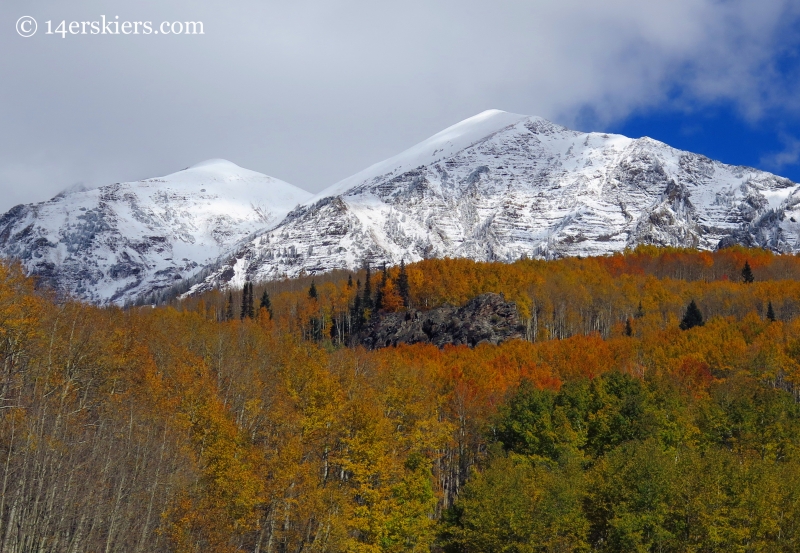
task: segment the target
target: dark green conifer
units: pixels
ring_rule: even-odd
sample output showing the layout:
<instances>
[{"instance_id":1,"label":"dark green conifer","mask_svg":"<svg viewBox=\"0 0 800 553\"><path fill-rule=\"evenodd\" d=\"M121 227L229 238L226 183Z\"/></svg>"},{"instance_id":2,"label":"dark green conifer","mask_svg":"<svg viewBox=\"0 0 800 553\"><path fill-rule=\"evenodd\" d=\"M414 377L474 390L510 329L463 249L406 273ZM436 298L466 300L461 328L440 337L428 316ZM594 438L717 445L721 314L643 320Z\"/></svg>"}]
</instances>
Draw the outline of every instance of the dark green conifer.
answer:
<instances>
[{"instance_id":1,"label":"dark green conifer","mask_svg":"<svg viewBox=\"0 0 800 553\"><path fill-rule=\"evenodd\" d=\"M361 330L363 326L364 320L364 310L362 304L362 299L360 295L356 294L352 310L351 317L354 330L357 332Z\"/></svg>"},{"instance_id":2,"label":"dark green conifer","mask_svg":"<svg viewBox=\"0 0 800 553\"><path fill-rule=\"evenodd\" d=\"M254 315L253 286L251 282L246 282L243 289L241 308L240 315L240 319L248 318L252 318Z\"/></svg>"},{"instance_id":3,"label":"dark green conifer","mask_svg":"<svg viewBox=\"0 0 800 553\"><path fill-rule=\"evenodd\" d=\"M767 312L766 316L769 321L774 322L776 321L776 318L772 303L769 300L768 305Z\"/></svg>"},{"instance_id":4,"label":"dark green conifer","mask_svg":"<svg viewBox=\"0 0 800 553\"><path fill-rule=\"evenodd\" d=\"M388 274L385 262L383 265L381 282L376 291L374 306L374 312L376 313L383 308L383 291L387 283L388 278Z\"/></svg>"},{"instance_id":5,"label":"dark green conifer","mask_svg":"<svg viewBox=\"0 0 800 553\"><path fill-rule=\"evenodd\" d=\"M687 330L697 326L704 326L704 320L702 314L694 300L692 300L688 306L685 314L680 324L680 328L683 330Z\"/></svg>"},{"instance_id":6,"label":"dark green conifer","mask_svg":"<svg viewBox=\"0 0 800 553\"><path fill-rule=\"evenodd\" d=\"M224 320L229 321L233 319L233 301L232 292L229 292L229 296L226 303L224 315Z\"/></svg>"},{"instance_id":7,"label":"dark green conifer","mask_svg":"<svg viewBox=\"0 0 800 553\"><path fill-rule=\"evenodd\" d=\"M362 308L366 310L371 310L373 306L372 299L371 272L369 263L366 263L365 269L366 271L364 287L362 301Z\"/></svg>"},{"instance_id":8,"label":"dark green conifer","mask_svg":"<svg viewBox=\"0 0 800 553\"><path fill-rule=\"evenodd\" d=\"M633 331L632 327L631 320L629 317L626 321L625 335L629 337L633 335Z\"/></svg>"},{"instance_id":9,"label":"dark green conifer","mask_svg":"<svg viewBox=\"0 0 800 553\"><path fill-rule=\"evenodd\" d=\"M744 266L742 270L742 278L743 282L748 284L754 282L754 276L751 268L748 261L746 261Z\"/></svg>"},{"instance_id":10,"label":"dark green conifer","mask_svg":"<svg viewBox=\"0 0 800 553\"><path fill-rule=\"evenodd\" d=\"M263 308L266 309L272 319L271 301L268 293L265 288L261 297L260 304L259 308Z\"/></svg>"},{"instance_id":11,"label":"dark green conifer","mask_svg":"<svg viewBox=\"0 0 800 553\"><path fill-rule=\"evenodd\" d=\"M314 280L312 280L311 286L310 286L308 294L311 299L317 299L318 295Z\"/></svg>"}]
</instances>

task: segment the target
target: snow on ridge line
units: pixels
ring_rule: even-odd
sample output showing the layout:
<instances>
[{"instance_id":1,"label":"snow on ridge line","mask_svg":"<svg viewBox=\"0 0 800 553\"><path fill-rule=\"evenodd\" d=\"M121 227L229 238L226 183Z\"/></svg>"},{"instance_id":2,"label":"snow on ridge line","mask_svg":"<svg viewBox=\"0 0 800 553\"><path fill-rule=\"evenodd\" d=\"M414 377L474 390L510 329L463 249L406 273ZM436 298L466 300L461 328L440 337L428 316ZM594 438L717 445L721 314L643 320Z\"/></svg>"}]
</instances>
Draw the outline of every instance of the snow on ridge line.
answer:
<instances>
[{"instance_id":1,"label":"snow on ridge line","mask_svg":"<svg viewBox=\"0 0 800 553\"><path fill-rule=\"evenodd\" d=\"M393 264L434 257L465 257L483 261L601 255L644 244L712 249L731 243L755 245L778 251L799 251L800 243L800 185L756 169L727 165L647 137L635 139L612 133L575 131L539 118L490 110L457 124L402 152L330 187L287 216L278 226L242 245L236 254L191 289L189 294L219 286L241 285L246 278L266 280L360 266L364 260Z\"/></svg>"},{"instance_id":2,"label":"snow on ridge line","mask_svg":"<svg viewBox=\"0 0 800 553\"><path fill-rule=\"evenodd\" d=\"M100 304L123 304L171 289L202 271L209 262L235 247L238 242L280 222L288 212L311 196L309 192L270 176L243 168L225 160L211 159L162 177L110 184L90 189L74 186L49 200L13 208L0 219L0 257L21 260L29 273L38 275L45 281L82 299Z\"/></svg>"},{"instance_id":3,"label":"snow on ridge line","mask_svg":"<svg viewBox=\"0 0 800 553\"><path fill-rule=\"evenodd\" d=\"M350 189L371 179L382 176L393 171L406 171L433 162L437 153L441 156L451 155L503 129L526 119L532 119L531 116L512 113L494 109L490 109L461 121L439 132L395 156L374 164L367 168L323 190L308 201L306 205L312 205L317 201L327 197L341 195Z\"/></svg>"},{"instance_id":4,"label":"snow on ridge line","mask_svg":"<svg viewBox=\"0 0 800 553\"><path fill-rule=\"evenodd\" d=\"M212 158L196 163L186 168L189 169L194 169L203 168L211 166L226 166L237 169L243 168L230 161L220 158Z\"/></svg>"}]
</instances>

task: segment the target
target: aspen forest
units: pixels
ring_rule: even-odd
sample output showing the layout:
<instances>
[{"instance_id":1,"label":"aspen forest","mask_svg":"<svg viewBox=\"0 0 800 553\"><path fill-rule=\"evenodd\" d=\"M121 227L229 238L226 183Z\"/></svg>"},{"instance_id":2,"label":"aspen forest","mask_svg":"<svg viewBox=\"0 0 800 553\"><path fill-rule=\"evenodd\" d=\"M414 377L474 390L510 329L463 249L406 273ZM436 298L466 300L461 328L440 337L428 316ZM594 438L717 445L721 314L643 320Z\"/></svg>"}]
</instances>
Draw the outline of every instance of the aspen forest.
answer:
<instances>
[{"instance_id":1,"label":"aspen forest","mask_svg":"<svg viewBox=\"0 0 800 553\"><path fill-rule=\"evenodd\" d=\"M800 257L737 247L711 252L641 246L627 253L602 257L486 264L463 259L434 259L388 268L375 266L231 288L147 306L95 307L42 290L15 265L0 265L0 552L164 552L257 553L346 552L792 552L800 550ZM458 306L487 291L501 294L518 308L522 338L472 347L405 344L368 351L353 338L385 313Z\"/></svg>"}]
</instances>

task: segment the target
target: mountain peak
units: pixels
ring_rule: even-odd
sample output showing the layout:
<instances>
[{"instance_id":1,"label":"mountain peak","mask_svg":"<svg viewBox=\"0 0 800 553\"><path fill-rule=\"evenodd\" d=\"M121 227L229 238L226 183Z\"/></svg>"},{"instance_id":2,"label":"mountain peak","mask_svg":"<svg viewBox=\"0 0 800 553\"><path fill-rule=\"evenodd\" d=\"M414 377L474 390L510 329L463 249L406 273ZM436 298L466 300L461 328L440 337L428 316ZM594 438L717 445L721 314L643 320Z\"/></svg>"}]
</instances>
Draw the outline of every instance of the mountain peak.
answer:
<instances>
[{"instance_id":1,"label":"mountain peak","mask_svg":"<svg viewBox=\"0 0 800 553\"><path fill-rule=\"evenodd\" d=\"M117 183L79 192L76 187L50 201L16 208L0 218L0 256L20 260L29 272L60 289L94 302L123 304L179 286L242 239L280 222L289 211L312 195L278 179L243 168L227 160L210 159L169 175L132 182Z\"/></svg>"},{"instance_id":2,"label":"mountain peak","mask_svg":"<svg viewBox=\"0 0 800 553\"><path fill-rule=\"evenodd\" d=\"M280 224L245 242L194 290L258 280L360 267L367 260L375 266L443 257L463 257L485 261L511 261L521 258L603 255L644 244L712 249L733 243L764 247L776 251L800 251L800 186L768 173L725 165L696 154L680 151L648 138L635 140L616 134L578 132L540 118L489 109L449 127L401 153L337 183L296 210Z\"/></svg>"},{"instance_id":3,"label":"mountain peak","mask_svg":"<svg viewBox=\"0 0 800 553\"><path fill-rule=\"evenodd\" d=\"M395 156L379 162L356 174L343 180L324 190L315 197L311 201L342 194L367 182L408 171L424 165L429 165L463 150L503 129L530 118L526 115L516 114L494 109L490 109L463 120L439 132Z\"/></svg>"},{"instance_id":4,"label":"mountain peak","mask_svg":"<svg viewBox=\"0 0 800 553\"><path fill-rule=\"evenodd\" d=\"M200 169L206 169L211 168L221 170L235 170L242 169L241 167L230 161L219 158L213 158L211 159L205 160L190 166L185 170Z\"/></svg>"}]
</instances>

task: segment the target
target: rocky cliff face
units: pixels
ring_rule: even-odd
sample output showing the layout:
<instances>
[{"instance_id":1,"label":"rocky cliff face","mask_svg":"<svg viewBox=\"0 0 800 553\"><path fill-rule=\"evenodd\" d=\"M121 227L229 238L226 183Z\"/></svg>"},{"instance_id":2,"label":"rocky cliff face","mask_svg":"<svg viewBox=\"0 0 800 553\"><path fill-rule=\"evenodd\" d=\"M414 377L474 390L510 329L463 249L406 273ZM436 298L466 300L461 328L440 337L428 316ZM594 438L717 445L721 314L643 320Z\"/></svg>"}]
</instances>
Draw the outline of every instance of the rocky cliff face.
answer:
<instances>
[{"instance_id":1,"label":"rocky cliff face","mask_svg":"<svg viewBox=\"0 0 800 553\"><path fill-rule=\"evenodd\" d=\"M634 140L623 136L572 131L539 118L489 111L453 126L405 152L338 183L287 216L281 224L242 243L195 291L224 284L223 272L256 280L358 267L365 261L394 264L434 257L467 257L479 260L511 261L524 256L544 258L578 255L602 255L643 244L711 249L734 242L782 251L798 251L800 196L796 183L762 171L726 165L692 153L680 151L648 138Z\"/></svg>"},{"instance_id":2,"label":"rocky cliff face","mask_svg":"<svg viewBox=\"0 0 800 553\"><path fill-rule=\"evenodd\" d=\"M500 294L488 293L475 297L462 307L444 306L427 311L409 310L405 312L382 314L371 324L369 328L356 337L356 342L370 349L393 346L400 344L430 343L440 348L447 344L475 346L482 343L497 344L507 340L524 337L524 328L521 324L515 304L506 302Z\"/></svg>"}]
</instances>

